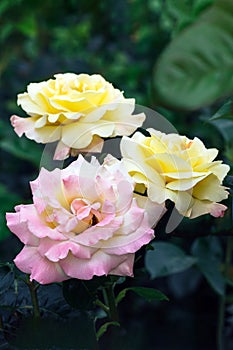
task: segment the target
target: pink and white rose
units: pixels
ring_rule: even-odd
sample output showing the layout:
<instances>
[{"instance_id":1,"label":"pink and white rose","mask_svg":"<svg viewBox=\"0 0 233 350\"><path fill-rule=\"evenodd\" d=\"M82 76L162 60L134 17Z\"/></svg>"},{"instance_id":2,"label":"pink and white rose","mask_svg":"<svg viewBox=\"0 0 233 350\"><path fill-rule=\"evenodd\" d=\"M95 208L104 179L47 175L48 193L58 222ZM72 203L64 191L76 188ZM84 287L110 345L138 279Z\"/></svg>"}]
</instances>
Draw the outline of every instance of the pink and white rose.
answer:
<instances>
[{"instance_id":1,"label":"pink and white rose","mask_svg":"<svg viewBox=\"0 0 233 350\"><path fill-rule=\"evenodd\" d=\"M150 227L155 226L165 210L163 206L153 203L145 197L133 194L134 183L121 162L111 156L107 157L102 165L93 157L89 164L80 154L77 160L64 169L56 169L50 172L42 168L37 179L30 184L33 196L33 204L20 205L15 208L16 213L6 213L7 224L10 229L25 245L14 261L17 267L24 272L30 274L31 280L35 280L42 284L63 281L70 278L91 279L94 275L98 276L111 274L115 275L132 276L135 252L154 238L154 230Z\"/></svg>"},{"instance_id":2,"label":"pink and white rose","mask_svg":"<svg viewBox=\"0 0 233 350\"><path fill-rule=\"evenodd\" d=\"M136 100L125 98L122 92L115 88L100 75L96 74L92 75L84 74L64 73L66 74L56 74L54 79L37 83L28 84L27 91L18 95L18 103L22 108L30 117L24 118L14 115L10 119L15 131L20 137L24 134L30 139L42 144L59 141L57 147L54 158L57 159L64 159L71 155L89 151L100 152L103 145L103 138L109 138L117 136L130 135L141 125L145 119L144 113L133 115Z\"/></svg>"}]
</instances>

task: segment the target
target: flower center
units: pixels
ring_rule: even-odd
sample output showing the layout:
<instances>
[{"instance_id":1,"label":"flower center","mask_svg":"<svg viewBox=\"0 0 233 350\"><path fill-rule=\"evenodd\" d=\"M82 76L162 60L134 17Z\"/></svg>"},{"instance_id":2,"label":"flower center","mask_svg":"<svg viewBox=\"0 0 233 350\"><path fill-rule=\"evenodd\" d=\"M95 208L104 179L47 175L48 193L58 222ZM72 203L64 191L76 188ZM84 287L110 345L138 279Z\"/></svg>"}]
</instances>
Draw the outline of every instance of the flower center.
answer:
<instances>
[{"instance_id":1,"label":"flower center","mask_svg":"<svg viewBox=\"0 0 233 350\"><path fill-rule=\"evenodd\" d=\"M77 198L72 201L71 206L71 211L78 219L79 220L84 222L92 226L96 225L97 223L101 221L102 217L101 213L99 211L101 205L99 202L93 203L91 203L87 200L82 198Z\"/></svg>"}]
</instances>

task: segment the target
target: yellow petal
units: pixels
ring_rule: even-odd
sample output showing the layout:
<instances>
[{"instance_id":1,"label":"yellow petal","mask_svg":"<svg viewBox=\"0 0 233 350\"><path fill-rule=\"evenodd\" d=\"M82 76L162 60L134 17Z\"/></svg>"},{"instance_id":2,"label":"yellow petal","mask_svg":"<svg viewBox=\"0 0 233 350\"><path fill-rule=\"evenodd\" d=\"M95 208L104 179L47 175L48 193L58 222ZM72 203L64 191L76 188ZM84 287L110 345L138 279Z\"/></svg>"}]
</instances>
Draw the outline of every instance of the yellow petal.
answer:
<instances>
[{"instance_id":1,"label":"yellow petal","mask_svg":"<svg viewBox=\"0 0 233 350\"><path fill-rule=\"evenodd\" d=\"M198 199L203 200L207 200L215 202L219 202L227 198L228 194L228 193L223 186L220 186L220 182L217 177L213 174L211 174L196 185L193 190L193 196Z\"/></svg>"}]
</instances>

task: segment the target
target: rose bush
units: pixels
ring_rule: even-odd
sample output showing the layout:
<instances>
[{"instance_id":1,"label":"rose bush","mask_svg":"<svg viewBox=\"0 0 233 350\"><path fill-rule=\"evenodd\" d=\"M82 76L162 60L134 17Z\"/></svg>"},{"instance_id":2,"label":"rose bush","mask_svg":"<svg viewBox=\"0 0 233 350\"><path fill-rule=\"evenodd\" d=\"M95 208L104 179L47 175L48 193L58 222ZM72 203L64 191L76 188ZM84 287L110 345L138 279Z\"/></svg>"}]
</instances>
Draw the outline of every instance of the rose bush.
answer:
<instances>
[{"instance_id":1,"label":"rose bush","mask_svg":"<svg viewBox=\"0 0 233 350\"><path fill-rule=\"evenodd\" d=\"M103 143L103 138L119 136L132 134L143 122L146 116L142 113L137 115L132 115L135 105L135 100L124 97L122 92L115 88L101 76L96 74L92 75L84 74L65 73L55 75L55 79L51 79L42 82L29 84L26 92L18 95L18 103L22 108L30 117L26 118L22 118L15 115L11 116L11 122L16 133L21 137L24 133L30 139L32 139L39 143L47 143L59 141L55 154L55 159L63 159L68 158L69 154L76 155L80 152L91 151L101 151Z\"/></svg>"},{"instance_id":2,"label":"rose bush","mask_svg":"<svg viewBox=\"0 0 233 350\"><path fill-rule=\"evenodd\" d=\"M95 275L99 276L111 274L133 276L134 253L154 238L154 231L150 228L155 225L164 212L164 207L153 203L145 197L133 195L134 183L121 162L110 156L106 158L102 165L93 157L89 164L80 154L78 159L70 164L67 168L54 170L50 172L43 168L35 181L31 182L31 186L33 197L33 204L21 205L16 207L16 213L7 213L7 224L10 229L25 245L14 261L20 270L31 275L31 280L35 280L42 284L62 281L71 278L76 278L86 280L90 279Z\"/></svg>"},{"instance_id":3,"label":"rose bush","mask_svg":"<svg viewBox=\"0 0 233 350\"><path fill-rule=\"evenodd\" d=\"M199 138L195 138L191 140L185 136L181 136L177 134L165 134L152 128L147 130L151 136L145 136L137 131L132 138L127 137L123 137L121 143L121 151L124 161L129 173L136 183L135 190L140 193L146 193L151 200L157 203L162 204L168 199L175 203L175 206L179 213L190 218L194 218L209 213L216 217L222 216L227 207L221 204L217 203L227 198L228 193L222 183L223 180L229 170L229 166L221 163L223 161L214 161L218 153L217 149L207 149Z\"/></svg>"}]
</instances>

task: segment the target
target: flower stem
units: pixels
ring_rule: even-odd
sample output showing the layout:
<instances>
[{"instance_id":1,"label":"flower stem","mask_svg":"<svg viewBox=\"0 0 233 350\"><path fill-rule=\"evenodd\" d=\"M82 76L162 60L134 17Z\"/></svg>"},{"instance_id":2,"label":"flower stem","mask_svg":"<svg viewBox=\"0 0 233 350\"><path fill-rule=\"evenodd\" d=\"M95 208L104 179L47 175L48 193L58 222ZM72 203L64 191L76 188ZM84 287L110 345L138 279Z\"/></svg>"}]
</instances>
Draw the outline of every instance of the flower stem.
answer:
<instances>
[{"instance_id":1,"label":"flower stem","mask_svg":"<svg viewBox=\"0 0 233 350\"><path fill-rule=\"evenodd\" d=\"M108 307L102 302L98 299L95 301L95 304L101 308L107 313L105 314L109 314L109 307Z\"/></svg>"},{"instance_id":2,"label":"flower stem","mask_svg":"<svg viewBox=\"0 0 233 350\"><path fill-rule=\"evenodd\" d=\"M118 314L116 302L114 292L114 284L109 284L105 289L106 297L109 309L109 316L112 321L118 322L119 319Z\"/></svg>"},{"instance_id":3,"label":"flower stem","mask_svg":"<svg viewBox=\"0 0 233 350\"><path fill-rule=\"evenodd\" d=\"M40 316L40 312L37 293L38 284L36 285L34 281L30 281L29 276L26 281L27 286L28 285L31 297L32 304L33 308L33 314L34 318L39 318Z\"/></svg>"},{"instance_id":4,"label":"flower stem","mask_svg":"<svg viewBox=\"0 0 233 350\"><path fill-rule=\"evenodd\" d=\"M225 288L224 295L220 296L218 315L217 339L217 349L219 350L223 350L224 348L223 334L224 324L225 305L226 301L226 285ZM231 260L233 248L233 238L232 236L228 236L227 240L226 249L225 259L223 275L227 278L228 271L231 263Z\"/></svg>"}]
</instances>

